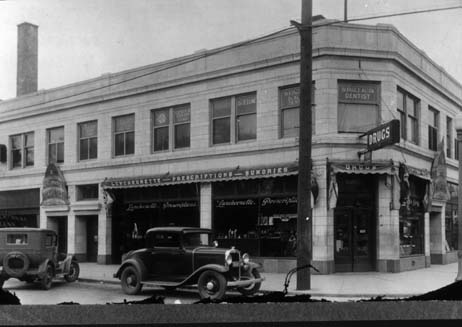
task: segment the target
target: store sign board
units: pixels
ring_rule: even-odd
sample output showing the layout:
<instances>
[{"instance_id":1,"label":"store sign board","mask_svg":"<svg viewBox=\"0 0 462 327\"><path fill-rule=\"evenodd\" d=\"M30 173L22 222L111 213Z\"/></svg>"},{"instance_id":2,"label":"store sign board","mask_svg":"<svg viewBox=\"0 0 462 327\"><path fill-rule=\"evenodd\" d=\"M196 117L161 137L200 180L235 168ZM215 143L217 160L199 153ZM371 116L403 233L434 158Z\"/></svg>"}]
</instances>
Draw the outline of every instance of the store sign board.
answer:
<instances>
[{"instance_id":1,"label":"store sign board","mask_svg":"<svg viewBox=\"0 0 462 327\"><path fill-rule=\"evenodd\" d=\"M102 184L103 188L117 188L136 187L155 186L162 185L212 181L255 178L261 177L284 176L290 174L295 174L298 170L298 166L281 166L277 167L265 167L261 168L239 169L225 170L205 172L184 174L167 174L158 176L127 179L107 180Z\"/></svg>"},{"instance_id":2,"label":"store sign board","mask_svg":"<svg viewBox=\"0 0 462 327\"><path fill-rule=\"evenodd\" d=\"M367 137L367 150L370 151L376 150L384 147L390 145L400 142L400 124L399 120L392 120L388 122L368 131L360 137Z\"/></svg>"},{"instance_id":3,"label":"store sign board","mask_svg":"<svg viewBox=\"0 0 462 327\"><path fill-rule=\"evenodd\" d=\"M331 162L330 165L334 173L367 174L365 173L386 174L392 174L393 164L391 161L389 162L344 162L340 163L336 162Z\"/></svg>"},{"instance_id":4,"label":"store sign board","mask_svg":"<svg viewBox=\"0 0 462 327\"><path fill-rule=\"evenodd\" d=\"M366 104L377 104L378 100L378 95L379 85L370 83L342 83L339 87L339 92L338 94L339 98L339 102L347 103Z\"/></svg>"},{"instance_id":5,"label":"store sign board","mask_svg":"<svg viewBox=\"0 0 462 327\"><path fill-rule=\"evenodd\" d=\"M176 208L193 208L198 206L198 203L195 201L183 201L177 202L171 201L165 201L167 202L162 202L140 203L129 203L125 211L132 212L136 210L153 209L161 208L163 209Z\"/></svg>"}]
</instances>

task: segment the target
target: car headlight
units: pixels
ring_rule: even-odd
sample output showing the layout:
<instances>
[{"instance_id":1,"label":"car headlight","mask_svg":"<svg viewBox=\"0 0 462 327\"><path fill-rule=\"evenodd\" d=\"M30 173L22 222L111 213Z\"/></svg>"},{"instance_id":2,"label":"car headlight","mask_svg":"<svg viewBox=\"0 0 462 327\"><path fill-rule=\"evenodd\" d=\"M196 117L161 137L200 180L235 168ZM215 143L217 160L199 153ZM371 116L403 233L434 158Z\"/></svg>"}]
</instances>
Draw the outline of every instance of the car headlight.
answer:
<instances>
[{"instance_id":1,"label":"car headlight","mask_svg":"<svg viewBox=\"0 0 462 327\"><path fill-rule=\"evenodd\" d=\"M242 256L242 259L245 264L248 264L250 261L250 257L248 253L244 253Z\"/></svg>"},{"instance_id":2,"label":"car headlight","mask_svg":"<svg viewBox=\"0 0 462 327\"><path fill-rule=\"evenodd\" d=\"M227 253L225 257L225 262L229 265L231 265L233 261L231 254L232 253Z\"/></svg>"}]
</instances>

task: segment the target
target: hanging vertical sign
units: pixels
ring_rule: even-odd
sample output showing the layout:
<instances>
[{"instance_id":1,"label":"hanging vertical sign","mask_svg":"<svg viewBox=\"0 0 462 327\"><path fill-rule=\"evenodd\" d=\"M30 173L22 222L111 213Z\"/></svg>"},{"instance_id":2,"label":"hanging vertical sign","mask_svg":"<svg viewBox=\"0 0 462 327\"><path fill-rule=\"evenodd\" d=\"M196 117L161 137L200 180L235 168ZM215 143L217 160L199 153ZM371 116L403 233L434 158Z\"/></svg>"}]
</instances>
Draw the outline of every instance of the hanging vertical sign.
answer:
<instances>
[{"instance_id":1,"label":"hanging vertical sign","mask_svg":"<svg viewBox=\"0 0 462 327\"><path fill-rule=\"evenodd\" d=\"M384 147L390 145L400 142L400 120L392 120L388 122L368 131L359 137L367 137L367 150L370 151L376 150Z\"/></svg>"}]
</instances>

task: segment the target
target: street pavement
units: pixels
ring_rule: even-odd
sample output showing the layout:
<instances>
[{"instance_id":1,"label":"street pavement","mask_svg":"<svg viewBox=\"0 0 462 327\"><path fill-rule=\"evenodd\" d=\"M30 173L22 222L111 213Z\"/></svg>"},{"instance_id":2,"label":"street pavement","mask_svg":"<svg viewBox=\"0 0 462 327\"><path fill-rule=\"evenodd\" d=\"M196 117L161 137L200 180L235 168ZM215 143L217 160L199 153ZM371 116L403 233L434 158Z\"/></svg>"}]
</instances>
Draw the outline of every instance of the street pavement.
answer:
<instances>
[{"instance_id":1,"label":"street pavement","mask_svg":"<svg viewBox=\"0 0 462 327\"><path fill-rule=\"evenodd\" d=\"M433 265L427 268L397 273L363 272L359 273L338 273L327 275L312 274L310 280L311 288L307 290L297 290L296 273L291 277L288 289L289 294L310 294L314 297L343 298L368 298L381 296L387 298L403 298L426 293L453 283L457 275L458 263L454 263L446 265ZM119 266L115 265L103 265L85 262L80 264L80 275L79 280L85 282L110 283L120 284L119 280L113 277ZM261 286L261 291L283 291L286 274L269 273L261 272L265 280Z\"/></svg>"}]
</instances>

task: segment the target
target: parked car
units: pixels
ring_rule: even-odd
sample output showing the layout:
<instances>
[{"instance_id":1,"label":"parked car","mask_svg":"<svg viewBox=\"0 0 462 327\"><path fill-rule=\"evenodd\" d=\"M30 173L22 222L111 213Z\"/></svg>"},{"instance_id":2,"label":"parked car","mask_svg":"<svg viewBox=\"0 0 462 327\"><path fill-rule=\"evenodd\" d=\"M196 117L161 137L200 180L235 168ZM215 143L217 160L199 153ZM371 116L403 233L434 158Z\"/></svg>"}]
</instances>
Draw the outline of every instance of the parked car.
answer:
<instances>
[{"instance_id":1,"label":"parked car","mask_svg":"<svg viewBox=\"0 0 462 327\"><path fill-rule=\"evenodd\" d=\"M31 283L34 282L40 282L42 288L47 290L51 288L53 278L58 277L62 277L68 282L73 282L77 280L80 272L79 264L74 256L63 254L58 254L58 238L56 232L52 230L35 228L0 228L0 278L2 283L9 278L13 278Z\"/></svg>"},{"instance_id":2,"label":"parked car","mask_svg":"<svg viewBox=\"0 0 462 327\"><path fill-rule=\"evenodd\" d=\"M149 229L146 234L146 247L123 254L121 265L113 277L119 278L124 292L131 295L139 293L143 285L160 286L170 289L188 285L197 285L200 297L215 300L221 299L225 294L227 289L235 288L244 295L252 295L260 289L263 279L258 271L260 265L250 261L249 255L241 252L233 247L229 249L217 247L217 243L213 239L212 231L208 229L185 227L160 227Z\"/></svg>"}]
</instances>

